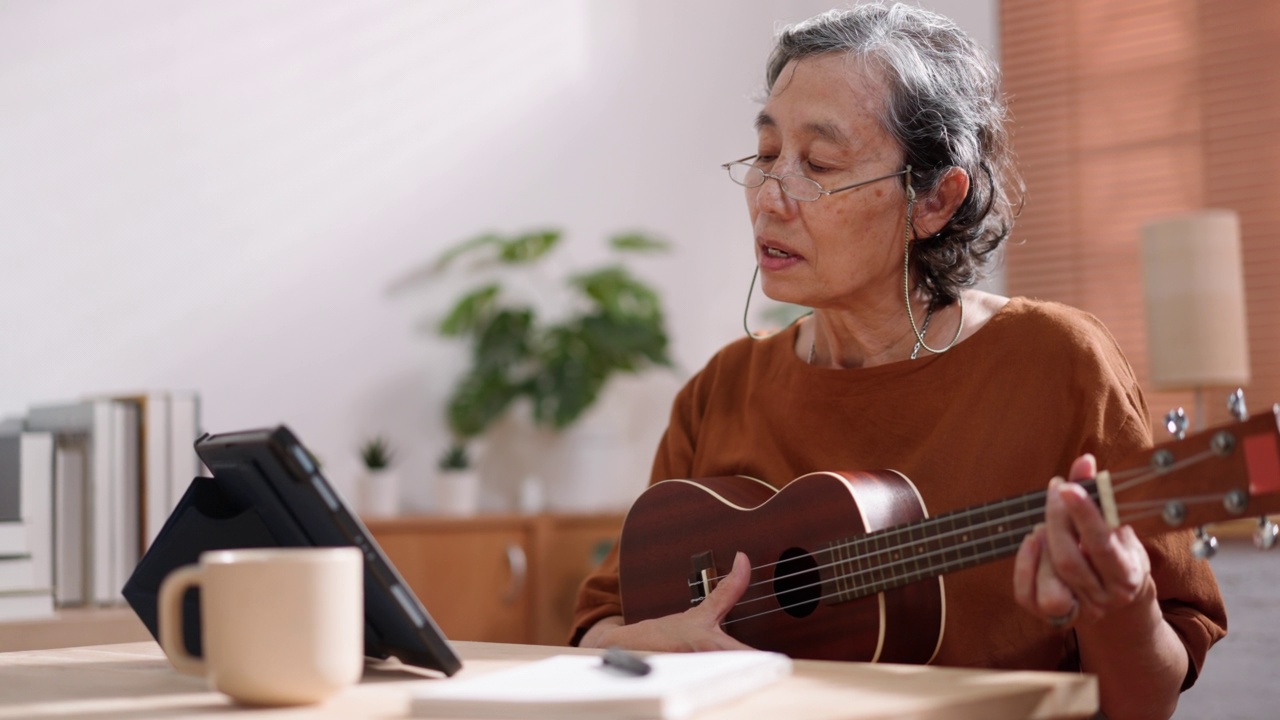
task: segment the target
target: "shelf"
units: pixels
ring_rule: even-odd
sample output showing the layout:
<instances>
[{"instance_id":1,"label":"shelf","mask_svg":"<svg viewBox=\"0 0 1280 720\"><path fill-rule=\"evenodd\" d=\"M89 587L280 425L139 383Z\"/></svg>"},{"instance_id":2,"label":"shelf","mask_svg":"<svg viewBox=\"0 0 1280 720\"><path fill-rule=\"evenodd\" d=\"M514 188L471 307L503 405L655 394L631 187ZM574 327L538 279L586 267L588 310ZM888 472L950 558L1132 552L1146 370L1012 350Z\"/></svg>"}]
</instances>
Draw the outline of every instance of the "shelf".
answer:
<instances>
[{"instance_id":1,"label":"shelf","mask_svg":"<svg viewBox=\"0 0 1280 720\"><path fill-rule=\"evenodd\" d=\"M76 608L59 610L50 618L0 622L0 652L44 649L143 641L153 639L150 633L129 606L108 608Z\"/></svg>"}]
</instances>

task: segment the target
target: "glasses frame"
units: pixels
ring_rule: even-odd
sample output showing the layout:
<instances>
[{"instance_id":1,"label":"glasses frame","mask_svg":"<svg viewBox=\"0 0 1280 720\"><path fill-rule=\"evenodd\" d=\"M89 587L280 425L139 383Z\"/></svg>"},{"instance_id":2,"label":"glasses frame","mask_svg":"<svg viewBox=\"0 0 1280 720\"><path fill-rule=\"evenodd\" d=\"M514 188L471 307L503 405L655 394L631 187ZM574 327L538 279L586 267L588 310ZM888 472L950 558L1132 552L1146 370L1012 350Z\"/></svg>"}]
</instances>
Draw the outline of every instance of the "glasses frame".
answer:
<instances>
[{"instance_id":1,"label":"glasses frame","mask_svg":"<svg viewBox=\"0 0 1280 720\"><path fill-rule=\"evenodd\" d=\"M750 189L760 188L771 178L778 181L780 190L789 197L799 202L815 202L825 196L853 189L886 179L901 176L909 176L912 168L909 164L903 170L830 190L824 188L816 181L802 174L795 173L780 175L767 172L754 165L749 165L747 161L757 158L759 154L754 154L721 165L730 175L732 181L742 187ZM818 196L813 198L800 198L787 191L784 183L784 179L793 177L802 179L817 188ZM736 165L747 165L751 169L759 171L764 178L758 185L747 185L732 179L732 168ZM908 194L914 195L907 179L904 183Z\"/></svg>"}]
</instances>

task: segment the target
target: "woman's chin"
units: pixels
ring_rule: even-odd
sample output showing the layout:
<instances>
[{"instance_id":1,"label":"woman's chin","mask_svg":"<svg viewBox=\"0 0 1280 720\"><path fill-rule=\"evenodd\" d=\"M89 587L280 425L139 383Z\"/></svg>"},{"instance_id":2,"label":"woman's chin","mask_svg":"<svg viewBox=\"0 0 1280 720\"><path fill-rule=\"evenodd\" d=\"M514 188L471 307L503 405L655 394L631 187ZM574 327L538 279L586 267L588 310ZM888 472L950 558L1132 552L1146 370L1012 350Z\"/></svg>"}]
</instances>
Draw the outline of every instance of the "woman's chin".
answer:
<instances>
[{"instance_id":1,"label":"woman's chin","mask_svg":"<svg viewBox=\"0 0 1280 720\"><path fill-rule=\"evenodd\" d=\"M810 297L800 289L783 283L771 283L766 281L762 283L761 289L765 297L776 302L810 307Z\"/></svg>"}]
</instances>

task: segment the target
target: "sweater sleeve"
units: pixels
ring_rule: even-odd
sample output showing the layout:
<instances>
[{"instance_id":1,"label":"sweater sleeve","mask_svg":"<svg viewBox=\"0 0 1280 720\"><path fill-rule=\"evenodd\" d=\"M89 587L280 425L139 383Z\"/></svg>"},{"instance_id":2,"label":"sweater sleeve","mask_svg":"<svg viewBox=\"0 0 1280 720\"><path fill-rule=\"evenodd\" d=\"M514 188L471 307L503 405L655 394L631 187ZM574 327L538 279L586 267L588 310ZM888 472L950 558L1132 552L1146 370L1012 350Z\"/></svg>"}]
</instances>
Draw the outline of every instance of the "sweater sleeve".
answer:
<instances>
[{"instance_id":1,"label":"sweater sleeve","mask_svg":"<svg viewBox=\"0 0 1280 720\"><path fill-rule=\"evenodd\" d=\"M1208 562L1195 558L1191 551L1194 536L1190 529L1147 537L1142 540L1151 561L1151 572L1164 618L1183 643L1189 658L1189 667L1182 689L1188 689L1199 675L1209 648L1226 635L1227 621L1224 604L1215 578ZM1147 405L1131 368L1109 333L1098 322L1096 329L1101 337L1097 342L1103 362L1102 376L1095 386L1104 390L1097 395L1097 413L1101 418L1093 447L1087 442L1084 450L1095 453L1101 467L1106 467L1128 455L1146 450L1153 444Z\"/></svg>"}]
</instances>

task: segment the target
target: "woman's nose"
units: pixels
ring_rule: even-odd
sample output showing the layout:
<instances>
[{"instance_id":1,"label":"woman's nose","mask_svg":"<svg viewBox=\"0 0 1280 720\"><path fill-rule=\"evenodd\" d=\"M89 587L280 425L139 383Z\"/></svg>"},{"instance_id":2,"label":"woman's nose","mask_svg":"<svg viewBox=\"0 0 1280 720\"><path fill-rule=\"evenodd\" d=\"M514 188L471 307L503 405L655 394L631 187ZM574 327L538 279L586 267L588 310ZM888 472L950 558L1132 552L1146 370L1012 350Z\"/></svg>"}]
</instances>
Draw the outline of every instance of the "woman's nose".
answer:
<instances>
[{"instance_id":1,"label":"woman's nose","mask_svg":"<svg viewBox=\"0 0 1280 720\"><path fill-rule=\"evenodd\" d=\"M790 211L790 206L796 202L782 191L781 176L767 173L764 184L755 189L755 203L759 211L777 214L784 214Z\"/></svg>"}]
</instances>

